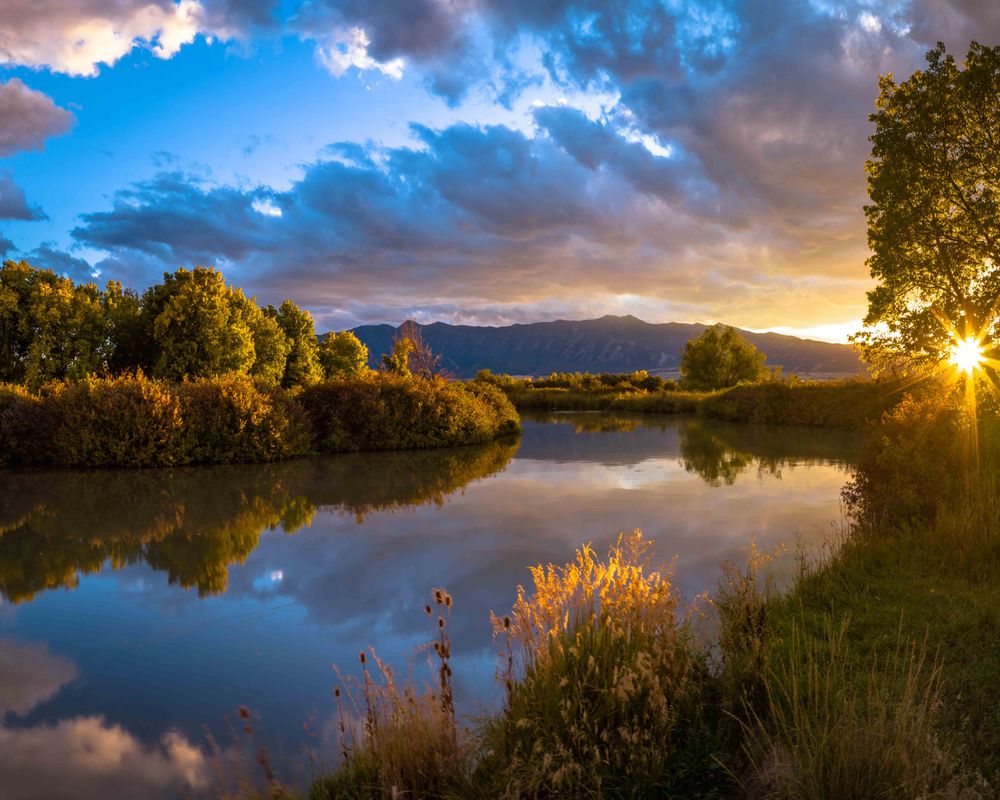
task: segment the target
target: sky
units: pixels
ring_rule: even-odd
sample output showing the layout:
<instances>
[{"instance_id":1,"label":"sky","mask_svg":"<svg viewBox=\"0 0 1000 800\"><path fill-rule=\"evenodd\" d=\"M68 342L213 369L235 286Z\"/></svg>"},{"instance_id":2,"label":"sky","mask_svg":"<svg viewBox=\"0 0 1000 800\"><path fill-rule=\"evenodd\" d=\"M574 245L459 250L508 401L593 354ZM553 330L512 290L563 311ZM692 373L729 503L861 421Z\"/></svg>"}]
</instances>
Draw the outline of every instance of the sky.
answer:
<instances>
[{"instance_id":1,"label":"sky","mask_svg":"<svg viewBox=\"0 0 1000 800\"><path fill-rule=\"evenodd\" d=\"M1000 4L992 0L582 0L0 0L0 257L22 259L84 281L117 280L141 290L181 266L212 265L264 305L288 298L313 311L319 331L409 319L492 325L629 313L649 321L716 322L838 341L858 329L866 307L865 161L879 74L911 75L937 40L961 58L971 40L1000 44Z\"/></svg>"}]
</instances>

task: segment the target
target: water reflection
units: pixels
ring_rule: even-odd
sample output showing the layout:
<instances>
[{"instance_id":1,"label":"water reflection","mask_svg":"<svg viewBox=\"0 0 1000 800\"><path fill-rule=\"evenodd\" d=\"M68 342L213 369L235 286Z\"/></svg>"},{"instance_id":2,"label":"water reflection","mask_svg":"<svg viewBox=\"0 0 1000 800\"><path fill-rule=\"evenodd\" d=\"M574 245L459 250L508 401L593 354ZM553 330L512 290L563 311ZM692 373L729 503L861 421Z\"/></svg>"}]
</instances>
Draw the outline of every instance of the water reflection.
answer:
<instances>
[{"instance_id":1,"label":"water reflection","mask_svg":"<svg viewBox=\"0 0 1000 800\"><path fill-rule=\"evenodd\" d=\"M210 777L202 724L208 724L226 746L225 719L243 702L262 712L260 734L286 779L305 781L303 748L335 730L331 662L350 670L360 647L369 644L401 671L414 662L414 646L427 639L423 609L431 586L445 586L456 599L453 632L458 700L470 713L493 700L495 654L487 615L508 608L531 563L566 560L583 540L603 551L619 531L641 526L657 543L657 559L678 557L677 583L689 597L713 586L721 561L739 557L752 535L765 547L825 528L838 514L838 494L853 447L840 435L721 426L694 419L559 414L529 419L522 440L451 451L341 456L282 464L131 472L9 472L0 474L0 598L0 670L0 794L5 797L176 796L186 787L197 792ZM109 766L103 759L116 748L122 759ZM303 732L303 722L312 716L314 739Z\"/></svg>"},{"instance_id":2,"label":"water reflection","mask_svg":"<svg viewBox=\"0 0 1000 800\"><path fill-rule=\"evenodd\" d=\"M209 758L202 748L176 732L167 731L155 745L144 744L122 727L95 715L60 720L54 724L24 727L13 724L0 725L0 775L3 797L87 800L114 797L169 798L208 787L213 777ZM79 674L73 661L52 654L46 646L0 637L0 720L27 716L35 707L50 699Z\"/></svg>"},{"instance_id":3,"label":"water reflection","mask_svg":"<svg viewBox=\"0 0 1000 800\"><path fill-rule=\"evenodd\" d=\"M12 603L25 602L45 589L76 587L80 575L100 571L106 562L114 569L141 562L167 574L170 582L206 595L226 591L230 564L243 563L258 544L262 532L279 528L291 535L311 522L318 508L349 514L362 523L365 514L433 503L439 505L470 482L503 470L516 451L517 441L503 441L481 446L433 452L350 454L334 458L306 459L274 465L250 465L133 471L0 472L0 594Z\"/></svg>"}]
</instances>

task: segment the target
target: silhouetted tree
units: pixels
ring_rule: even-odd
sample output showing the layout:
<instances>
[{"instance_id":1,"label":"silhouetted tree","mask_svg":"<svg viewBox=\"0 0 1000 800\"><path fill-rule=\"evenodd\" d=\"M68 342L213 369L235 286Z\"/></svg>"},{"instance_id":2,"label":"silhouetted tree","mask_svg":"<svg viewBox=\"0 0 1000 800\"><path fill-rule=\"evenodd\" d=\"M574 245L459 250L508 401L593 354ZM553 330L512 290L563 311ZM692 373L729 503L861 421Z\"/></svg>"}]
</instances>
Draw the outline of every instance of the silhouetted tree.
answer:
<instances>
[{"instance_id":1,"label":"silhouetted tree","mask_svg":"<svg viewBox=\"0 0 1000 800\"><path fill-rule=\"evenodd\" d=\"M988 48L972 42L962 68L940 43L927 54L927 67L897 85L891 74L882 77L873 120L872 155L866 166L870 204L865 209L871 255L867 263L878 284L869 294L865 330L855 336L866 358L879 368L899 363L931 363L939 361L956 338L974 337L990 345L998 340L997 307L1000 300L1000 171L997 159L1000 136L1000 48Z\"/></svg>"}]
</instances>

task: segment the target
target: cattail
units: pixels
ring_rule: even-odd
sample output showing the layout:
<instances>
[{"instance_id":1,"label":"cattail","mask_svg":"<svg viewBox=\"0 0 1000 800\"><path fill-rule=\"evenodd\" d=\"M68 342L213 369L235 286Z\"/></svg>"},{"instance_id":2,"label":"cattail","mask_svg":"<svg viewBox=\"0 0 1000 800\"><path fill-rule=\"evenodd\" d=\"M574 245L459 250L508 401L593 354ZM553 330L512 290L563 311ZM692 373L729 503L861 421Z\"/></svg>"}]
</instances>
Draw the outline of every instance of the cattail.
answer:
<instances>
[{"instance_id":1,"label":"cattail","mask_svg":"<svg viewBox=\"0 0 1000 800\"><path fill-rule=\"evenodd\" d=\"M425 605L425 610L428 615L428 616L432 616L433 613L432 609L430 605Z\"/></svg>"},{"instance_id":2,"label":"cattail","mask_svg":"<svg viewBox=\"0 0 1000 800\"><path fill-rule=\"evenodd\" d=\"M364 651L361 651L359 655L360 661L360 662L363 666L366 662L366 655Z\"/></svg>"},{"instance_id":3,"label":"cattail","mask_svg":"<svg viewBox=\"0 0 1000 800\"><path fill-rule=\"evenodd\" d=\"M509 616L505 616L503 620L503 623L505 630L509 630L511 626L511 620Z\"/></svg>"},{"instance_id":4,"label":"cattail","mask_svg":"<svg viewBox=\"0 0 1000 800\"><path fill-rule=\"evenodd\" d=\"M250 718L250 711L248 707L244 705L239 707L238 712L240 717L245 720Z\"/></svg>"},{"instance_id":5,"label":"cattail","mask_svg":"<svg viewBox=\"0 0 1000 800\"><path fill-rule=\"evenodd\" d=\"M341 689L337 686L334 691L335 698L340 698L341 696Z\"/></svg>"},{"instance_id":6,"label":"cattail","mask_svg":"<svg viewBox=\"0 0 1000 800\"><path fill-rule=\"evenodd\" d=\"M447 607L451 607L453 600L451 596L446 594L445 597L445 603Z\"/></svg>"},{"instance_id":7,"label":"cattail","mask_svg":"<svg viewBox=\"0 0 1000 800\"><path fill-rule=\"evenodd\" d=\"M243 732L247 734L252 734L253 731L251 726L247 725L243 727Z\"/></svg>"}]
</instances>

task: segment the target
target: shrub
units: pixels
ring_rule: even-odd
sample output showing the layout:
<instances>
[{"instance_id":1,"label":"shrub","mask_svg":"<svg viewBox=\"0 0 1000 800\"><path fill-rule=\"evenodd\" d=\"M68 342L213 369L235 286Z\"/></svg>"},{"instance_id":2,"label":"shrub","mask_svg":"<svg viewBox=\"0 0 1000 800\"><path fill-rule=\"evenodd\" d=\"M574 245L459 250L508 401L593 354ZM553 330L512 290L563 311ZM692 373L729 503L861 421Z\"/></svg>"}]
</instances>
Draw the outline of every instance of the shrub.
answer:
<instances>
[{"instance_id":1,"label":"shrub","mask_svg":"<svg viewBox=\"0 0 1000 800\"><path fill-rule=\"evenodd\" d=\"M844 496L856 518L863 519L870 529L886 518L897 524L932 520L941 504L959 487L965 471L962 466L971 434L957 394L941 387L920 397L907 394L895 409L885 414L880 425L874 428L861 454L855 474L844 490Z\"/></svg>"},{"instance_id":2,"label":"shrub","mask_svg":"<svg viewBox=\"0 0 1000 800\"><path fill-rule=\"evenodd\" d=\"M38 463L48 460L51 435L50 425L39 398L18 385L0 383L0 465L22 463Z\"/></svg>"},{"instance_id":3,"label":"shrub","mask_svg":"<svg viewBox=\"0 0 1000 800\"><path fill-rule=\"evenodd\" d=\"M44 388L41 401L53 425L52 460L62 465L97 466L153 466L186 463L181 444L183 424L179 400L164 382L149 379L140 373L109 379L88 378L77 382L51 384Z\"/></svg>"},{"instance_id":4,"label":"shrub","mask_svg":"<svg viewBox=\"0 0 1000 800\"><path fill-rule=\"evenodd\" d=\"M241 377L203 379L176 386L184 424L182 452L188 463L220 463L270 461L309 453L310 445L307 421L300 407L284 392L261 390L249 379Z\"/></svg>"},{"instance_id":5,"label":"shrub","mask_svg":"<svg viewBox=\"0 0 1000 800\"><path fill-rule=\"evenodd\" d=\"M709 417L733 421L761 424L795 425L860 429L877 420L902 398L902 384L897 381L872 381L863 379L803 382L791 379L767 381L751 385L743 385L704 397L698 411Z\"/></svg>"},{"instance_id":6,"label":"shrub","mask_svg":"<svg viewBox=\"0 0 1000 800\"><path fill-rule=\"evenodd\" d=\"M440 379L428 380L373 372L367 376L329 381L303 390L300 401L311 422L315 449L323 452L412 449L484 442L502 435L514 433L519 429L519 422L515 411L504 395L493 387L473 387Z\"/></svg>"}]
</instances>

